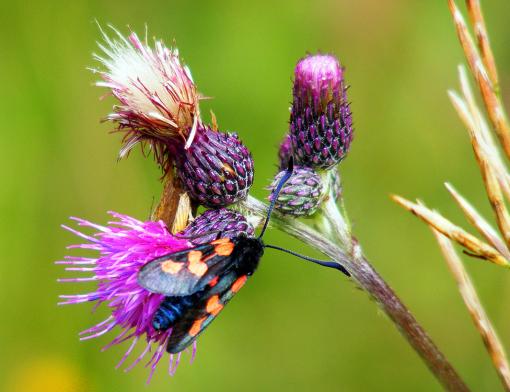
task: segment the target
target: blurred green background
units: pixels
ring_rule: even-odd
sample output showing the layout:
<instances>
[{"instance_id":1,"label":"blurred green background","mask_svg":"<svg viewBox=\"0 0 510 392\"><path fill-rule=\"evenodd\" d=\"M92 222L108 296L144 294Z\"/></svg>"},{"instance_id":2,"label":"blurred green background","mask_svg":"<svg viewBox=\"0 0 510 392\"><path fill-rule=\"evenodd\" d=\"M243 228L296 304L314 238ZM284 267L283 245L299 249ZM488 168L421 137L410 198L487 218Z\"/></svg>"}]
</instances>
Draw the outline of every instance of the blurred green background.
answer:
<instances>
[{"instance_id":1,"label":"blurred green background","mask_svg":"<svg viewBox=\"0 0 510 392\"><path fill-rule=\"evenodd\" d=\"M410 0L205 2L146 0L142 2L52 0L44 2L1 2L0 113L2 119L0 261L0 391L133 391L146 390L199 391L269 390L320 391L439 391L439 385L392 325L370 300L336 273L311 266L292 257L268 252L253 280L199 340L197 359L191 366L186 358L173 379L161 367L148 388L144 385L148 370L140 366L127 375L113 368L127 346L99 352L113 335L79 343L77 333L100 320L103 313L91 314L90 304L56 308L57 294L86 292L86 286L56 284L63 268L52 263L68 253L64 247L78 240L58 226L74 215L104 224L109 209L145 219L160 191L159 170L136 150L129 158L117 163L120 135L107 135L113 126L98 122L111 108L113 99L98 100L103 91L92 86L95 78L88 70L100 35L94 20L113 24L126 33L128 25L142 35L146 22L152 35L177 43L201 91L215 100L201 104L203 114L214 108L221 128L237 131L254 155L257 175L252 194L262 198L268 195L264 188L275 171L276 147L287 128L292 72L296 61L308 51L334 52L346 67L356 131L351 153L342 166L346 199L355 230L369 258L416 315L474 390L495 391L501 387L428 228L388 200L390 192L423 199L457 222L465 223L441 184L448 179L489 217L490 213L468 139L447 98L445 89L457 86L456 64L464 61L445 1ZM510 345L510 277L501 269L470 259L466 263L504 343ZM483 3L505 93L510 92L509 2L494 0ZM311 249L273 230L266 241L312 255Z\"/></svg>"}]
</instances>

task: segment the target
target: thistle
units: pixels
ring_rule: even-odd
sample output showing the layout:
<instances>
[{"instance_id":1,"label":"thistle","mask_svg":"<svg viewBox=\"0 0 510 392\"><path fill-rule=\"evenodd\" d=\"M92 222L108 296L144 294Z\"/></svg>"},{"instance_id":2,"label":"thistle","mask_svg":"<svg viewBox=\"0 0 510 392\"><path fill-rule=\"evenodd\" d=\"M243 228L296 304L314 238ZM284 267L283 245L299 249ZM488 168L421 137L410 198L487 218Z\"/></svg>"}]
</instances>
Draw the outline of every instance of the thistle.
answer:
<instances>
[{"instance_id":1,"label":"thistle","mask_svg":"<svg viewBox=\"0 0 510 392\"><path fill-rule=\"evenodd\" d=\"M104 79L96 85L110 88L113 95L122 103L114 108L114 112L107 116L107 120L117 123L119 131L125 131L124 143L119 156L124 157L138 142L153 150L157 161L167 175L175 167L186 189L195 201L209 207L219 207L229 205L245 198L253 181L253 163L250 153L235 134L217 132L201 123L199 105L200 98L188 67L182 65L177 49L169 49L160 41L156 41L153 49L146 42L142 43L135 33L131 33L127 39L114 29L118 39L111 39L103 32L105 44L99 46L105 54L95 56L104 66L105 70L95 70Z\"/></svg>"},{"instance_id":2,"label":"thistle","mask_svg":"<svg viewBox=\"0 0 510 392\"><path fill-rule=\"evenodd\" d=\"M92 274L85 277L59 279L60 282L98 282L95 290L86 294L66 295L59 296L62 300L61 305L89 302L95 302L97 306L104 304L112 311L109 317L79 334L81 340L96 338L118 327L122 329L121 333L110 342L104 349L131 339L131 344L116 367L120 367L132 352L139 341L145 341L145 348L125 370L130 370L152 351L147 365L151 368L149 380L152 376L165 351L167 342L172 330L157 331L153 328L152 321L157 310L164 299L163 295L151 293L137 284L137 275L141 267L154 258L192 247L191 243L184 239L172 236L162 222L142 222L127 216L112 212L111 214L115 219L106 226L102 226L77 218L72 218L79 225L97 230L95 234L89 235L63 225L63 227L86 241L82 244L69 246L70 249L79 248L98 251L100 257L94 258L71 256L56 263L66 265L66 271ZM171 354L169 372L174 374L180 358L180 353L175 357Z\"/></svg>"},{"instance_id":3,"label":"thistle","mask_svg":"<svg viewBox=\"0 0 510 392\"><path fill-rule=\"evenodd\" d=\"M353 133L351 112L347 99L343 76L343 71L337 59L330 55L309 55L298 62L295 69L295 76L293 92L293 100L290 119L290 131L292 147L297 162L302 165L317 168L328 169L340 162L345 156L350 146Z\"/></svg>"},{"instance_id":4,"label":"thistle","mask_svg":"<svg viewBox=\"0 0 510 392\"><path fill-rule=\"evenodd\" d=\"M233 238L241 234L251 237L254 233L254 228L241 213L225 208L219 209L212 209L206 211L191 222L185 230L180 234L184 237L188 237L193 244L204 244L219 238Z\"/></svg>"},{"instance_id":5,"label":"thistle","mask_svg":"<svg viewBox=\"0 0 510 392\"><path fill-rule=\"evenodd\" d=\"M253 182L254 170L253 160L249 151L241 142L236 134L218 132L206 127L199 127L194 142L189 149L181 150L177 157L177 171L190 196L204 206L213 207L220 207L235 203L245 198Z\"/></svg>"},{"instance_id":6,"label":"thistle","mask_svg":"<svg viewBox=\"0 0 510 392\"><path fill-rule=\"evenodd\" d=\"M323 189L321 178L313 169L305 167L295 167L294 173L288 181L283 187L275 203L275 208L285 214L300 216L306 216L313 215L317 210L324 198ZM285 171L278 173L269 188L273 192L285 173ZM271 195L268 200L273 201L273 195Z\"/></svg>"},{"instance_id":7,"label":"thistle","mask_svg":"<svg viewBox=\"0 0 510 392\"><path fill-rule=\"evenodd\" d=\"M100 251L99 258L70 257L59 263L69 265L68 270L92 273L89 277L66 279L61 281L97 281L97 290L87 294L62 296L63 304L87 302L105 303L112 311L109 317L83 333L83 339L98 337L119 325L123 330L107 347L132 339L131 344L118 366L126 360L140 339L145 339L146 348L126 370L130 369L152 351L149 362L151 377L173 332L186 345L200 333L253 272L264 249L260 237L242 238L250 247L242 247L246 269L235 270L242 264L227 239L210 245L215 257L225 262L223 280L209 273L210 281L203 281L209 294L222 293L222 303L217 295L209 298L202 308L189 310L202 317L179 320L159 317L166 311L182 312L182 308L174 309L174 297L193 296L205 301L203 286L180 289L197 281L188 272L200 280L209 267L203 260L211 261L210 256L190 248L215 236L238 237L239 233L253 234L253 228L242 215L261 220L268 215L268 206L247 194L253 180L253 162L248 151L234 134L220 133L202 123L198 106L199 96L188 69L181 63L176 50L169 50L159 41L151 48L133 33L127 40L118 33L119 38L113 41L105 35L104 57L97 56L106 69L100 72L104 81L97 84L108 87L121 103L108 118L126 132L121 157L137 143L150 147L165 173L165 188L157 210L167 221L141 222L123 215L113 214L117 220L103 227L77 218L78 224L96 229L97 234L87 235L67 227L87 242L73 247ZM305 259L341 270L376 302L448 390L466 391L467 387L410 312L364 256L361 246L351 230L336 170L332 170L347 154L352 138L352 120L340 64L332 55L305 56L296 66L289 135L280 148L280 166L286 165L292 155L297 164L294 173L289 169L279 187L282 199L275 200L276 207L285 213L271 215L271 224L327 255L332 261L323 261L301 256ZM195 202L220 209L207 211L178 235L172 235L166 227L182 229L187 222L194 207L179 185L184 186ZM188 263L185 278L174 276L183 266L173 261L176 256ZM309 215L320 209L320 214L307 225L295 217ZM176 284L172 290L158 288L161 272L166 274L163 284ZM238 201L235 206L243 215L219 208ZM181 354L171 357L170 373L174 372ZM169 329L156 330L164 321L168 323ZM265 247L295 253L273 245ZM180 303L191 307L187 297ZM264 223L262 234L267 227L268 220Z\"/></svg>"},{"instance_id":8,"label":"thistle","mask_svg":"<svg viewBox=\"0 0 510 392\"><path fill-rule=\"evenodd\" d=\"M125 132L120 157L124 157L137 144L147 145L154 152L156 160L162 167L167 168L170 163L169 148L175 145L191 146L197 127L200 122L199 102L200 98L188 67L182 63L177 49L168 49L162 41L156 40L153 47L139 39L136 33L131 33L127 39L116 30L112 28L116 35L115 40L103 32L104 44L98 44L104 54L94 56L102 65L104 69L92 69L104 79L95 85L109 88L112 94L120 103L106 119L118 124L118 130Z\"/></svg>"}]
</instances>

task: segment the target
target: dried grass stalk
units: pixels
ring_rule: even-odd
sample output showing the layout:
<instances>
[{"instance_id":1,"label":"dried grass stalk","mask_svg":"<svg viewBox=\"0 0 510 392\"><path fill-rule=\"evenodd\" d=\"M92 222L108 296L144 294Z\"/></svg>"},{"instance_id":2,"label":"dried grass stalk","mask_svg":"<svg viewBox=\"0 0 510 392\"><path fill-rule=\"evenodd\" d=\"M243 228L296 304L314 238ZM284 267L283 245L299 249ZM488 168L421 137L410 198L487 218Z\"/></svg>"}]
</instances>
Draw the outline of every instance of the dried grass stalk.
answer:
<instances>
[{"instance_id":1,"label":"dried grass stalk","mask_svg":"<svg viewBox=\"0 0 510 392\"><path fill-rule=\"evenodd\" d=\"M504 149L506 155L510 160L510 126L496 88L492 81L483 63L488 62L488 67L495 67L494 62L487 58L482 59L478 53L477 48L472 39L464 19L454 0L448 0L448 4L452 15L459 39L464 51L469 66L478 84L489 117ZM484 45L488 44L488 40L485 28L484 33L486 39ZM479 4L477 10L481 13ZM476 20L480 20L478 15ZM485 56L489 56L486 52ZM492 50L490 54L492 57Z\"/></svg>"},{"instance_id":2,"label":"dried grass stalk","mask_svg":"<svg viewBox=\"0 0 510 392\"><path fill-rule=\"evenodd\" d=\"M499 83L496 64L489 40L485 22L479 0L466 0L467 7L476 38L479 50L480 50L482 60L487 70L492 83L497 91Z\"/></svg>"},{"instance_id":3,"label":"dried grass stalk","mask_svg":"<svg viewBox=\"0 0 510 392\"><path fill-rule=\"evenodd\" d=\"M510 267L508 260L492 246L485 243L463 229L443 217L438 213L429 209L423 205L411 202L399 196L393 195L393 200L417 216L444 235L462 246L472 255L501 266Z\"/></svg>"},{"instance_id":4,"label":"dried grass stalk","mask_svg":"<svg viewBox=\"0 0 510 392\"><path fill-rule=\"evenodd\" d=\"M494 329L490 320L486 314L471 280L464 267L450 240L432 227L432 230L438 242L444 257L451 272L458 286L459 291L474 323L482 338L488 352L499 376L506 391L510 391L510 370L504 349Z\"/></svg>"},{"instance_id":5,"label":"dried grass stalk","mask_svg":"<svg viewBox=\"0 0 510 392\"><path fill-rule=\"evenodd\" d=\"M506 258L510 260L510 252L506 245L496 231L463 196L459 194L451 184L445 182L445 186L459 206L462 210L471 225L476 228L479 233Z\"/></svg>"},{"instance_id":6,"label":"dried grass stalk","mask_svg":"<svg viewBox=\"0 0 510 392\"><path fill-rule=\"evenodd\" d=\"M510 392L510 368L503 348L480 302L470 279L453 247L452 240L465 248L467 254L487 260L498 265L509 267L510 253L510 216L504 198L510 200L510 175L495 143L486 120L478 106L470 86L465 68L460 65L459 74L462 96L452 90L448 92L453 105L468 131L475 157L481 172L489 202L494 212L500 235L477 211L474 207L449 184L445 184L448 190L462 210L470 223L489 243L484 242L447 220L438 213L427 208L421 203L416 204L397 196L393 196L394 200L430 225L437 239L449 267L458 284L459 290L471 316L483 340L505 389ZM491 124L507 157L510 158L510 127L499 95L497 70L479 0L466 0L469 14L478 47L476 46L463 17L454 0L447 0L453 18L457 33L471 72L479 88Z\"/></svg>"}]
</instances>

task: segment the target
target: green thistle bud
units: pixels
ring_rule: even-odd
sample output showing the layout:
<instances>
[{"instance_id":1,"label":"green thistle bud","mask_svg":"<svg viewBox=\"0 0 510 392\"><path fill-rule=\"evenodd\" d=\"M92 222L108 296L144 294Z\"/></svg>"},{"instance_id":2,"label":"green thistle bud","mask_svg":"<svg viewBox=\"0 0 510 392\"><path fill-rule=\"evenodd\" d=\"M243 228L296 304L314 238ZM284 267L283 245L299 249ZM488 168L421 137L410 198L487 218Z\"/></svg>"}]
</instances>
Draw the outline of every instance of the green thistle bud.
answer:
<instances>
[{"instance_id":1,"label":"green thistle bud","mask_svg":"<svg viewBox=\"0 0 510 392\"><path fill-rule=\"evenodd\" d=\"M283 187L275 204L275 208L282 213L297 216L309 216L315 213L324 198L323 185L321 181L321 177L312 169L307 167L295 167L293 175ZM286 171L282 171L276 175L269 189L273 191ZM274 195L270 195L269 199L271 202Z\"/></svg>"}]
</instances>

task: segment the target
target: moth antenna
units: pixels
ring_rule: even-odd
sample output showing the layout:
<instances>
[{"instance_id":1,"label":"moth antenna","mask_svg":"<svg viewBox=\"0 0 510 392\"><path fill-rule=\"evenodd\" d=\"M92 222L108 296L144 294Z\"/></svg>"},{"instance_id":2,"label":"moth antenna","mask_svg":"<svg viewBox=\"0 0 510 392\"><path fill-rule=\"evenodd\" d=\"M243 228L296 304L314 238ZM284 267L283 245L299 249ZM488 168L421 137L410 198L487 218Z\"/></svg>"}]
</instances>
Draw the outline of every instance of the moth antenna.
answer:
<instances>
[{"instance_id":1,"label":"moth antenna","mask_svg":"<svg viewBox=\"0 0 510 392\"><path fill-rule=\"evenodd\" d=\"M336 269L343 273L348 277L352 276L343 266L336 262L328 261L321 260L309 257L277 246L269 245L265 245L266 248L276 249L289 254L293 255L297 257L311 262L325 267Z\"/></svg>"},{"instance_id":2,"label":"moth antenna","mask_svg":"<svg viewBox=\"0 0 510 392\"><path fill-rule=\"evenodd\" d=\"M284 175L279 182L277 186L272 193L272 200L268 209L267 216L260 234L258 238L261 239L264 234L266 230L273 210L278 197L280 192L282 188L292 175L294 168L294 160L292 156L289 159L288 166Z\"/></svg>"}]
</instances>

